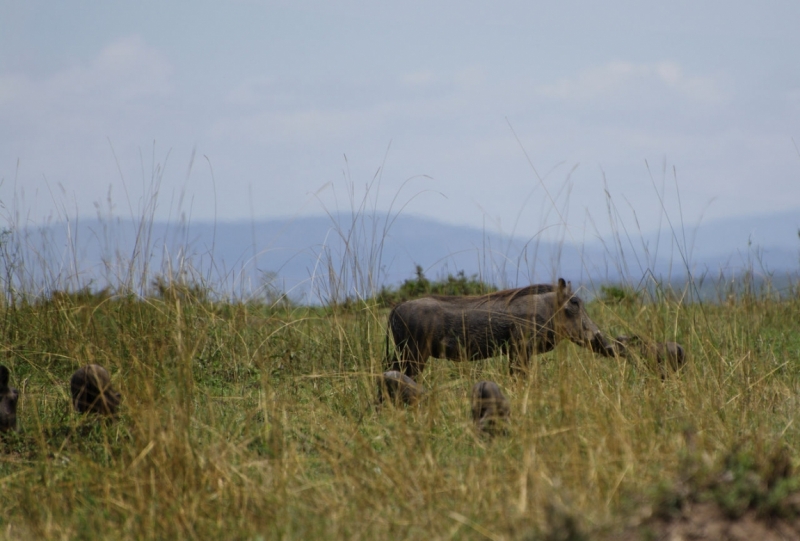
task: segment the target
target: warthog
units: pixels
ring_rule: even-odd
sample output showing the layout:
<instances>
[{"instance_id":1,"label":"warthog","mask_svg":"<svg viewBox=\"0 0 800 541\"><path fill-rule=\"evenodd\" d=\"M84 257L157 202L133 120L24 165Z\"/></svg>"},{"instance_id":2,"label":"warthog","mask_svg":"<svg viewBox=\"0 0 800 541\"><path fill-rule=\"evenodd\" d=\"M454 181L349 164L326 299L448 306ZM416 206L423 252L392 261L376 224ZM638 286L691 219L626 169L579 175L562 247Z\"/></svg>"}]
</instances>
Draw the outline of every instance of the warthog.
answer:
<instances>
[{"instance_id":1,"label":"warthog","mask_svg":"<svg viewBox=\"0 0 800 541\"><path fill-rule=\"evenodd\" d=\"M397 371L386 371L379 377L378 386L378 403L381 404L387 400L394 403L396 405L400 403L408 405L413 405L419 402L425 392L423 387L417 383L411 378Z\"/></svg>"},{"instance_id":2,"label":"warthog","mask_svg":"<svg viewBox=\"0 0 800 541\"><path fill-rule=\"evenodd\" d=\"M8 386L9 382L10 374L9 370L6 366L0 365L0 432L16 431L16 411L19 394L17 389Z\"/></svg>"},{"instance_id":3,"label":"warthog","mask_svg":"<svg viewBox=\"0 0 800 541\"><path fill-rule=\"evenodd\" d=\"M81 413L89 412L104 415L114 415L121 400L121 394L112 388L109 374L105 368L96 364L90 364L78 369L71 377L70 384L72 399L75 410Z\"/></svg>"},{"instance_id":4,"label":"warthog","mask_svg":"<svg viewBox=\"0 0 800 541\"><path fill-rule=\"evenodd\" d=\"M507 421L510 414L510 405L508 400L504 395L497 384L491 381L482 381L475 384L472 389L471 405L473 421L478 431L493 436L499 433L505 433Z\"/></svg>"},{"instance_id":5,"label":"warthog","mask_svg":"<svg viewBox=\"0 0 800 541\"><path fill-rule=\"evenodd\" d=\"M629 355L632 348L642 357L649 359L655 359L663 378L666 374L667 368L675 372L685 364L686 358L684 348L676 342L669 341L658 343L644 340L637 336L630 336L620 335L615 338L612 347L619 355L624 357Z\"/></svg>"},{"instance_id":6,"label":"warthog","mask_svg":"<svg viewBox=\"0 0 800 541\"><path fill-rule=\"evenodd\" d=\"M585 311L583 301L573 293L570 285L560 278L557 285L542 284L501 291L480 296L432 296L406 301L396 306L389 314L388 328L395 342L395 354L393 362L389 356L388 332L386 339L386 363L392 362L391 367L413 378L422 371L429 357L457 360L478 360L506 352L510 359L510 369L513 374L520 363L526 365L531 354L550 351L565 338L607 356L613 355L614 351Z\"/></svg>"}]
</instances>

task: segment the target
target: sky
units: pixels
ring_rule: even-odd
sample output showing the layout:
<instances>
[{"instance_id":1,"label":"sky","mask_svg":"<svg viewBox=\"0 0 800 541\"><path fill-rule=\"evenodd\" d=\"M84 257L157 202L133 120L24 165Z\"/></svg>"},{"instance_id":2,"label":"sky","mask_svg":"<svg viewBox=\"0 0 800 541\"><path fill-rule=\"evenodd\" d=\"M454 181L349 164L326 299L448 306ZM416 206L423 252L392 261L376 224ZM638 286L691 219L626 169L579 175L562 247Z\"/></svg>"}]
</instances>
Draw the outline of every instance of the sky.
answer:
<instances>
[{"instance_id":1,"label":"sky","mask_svg":"<svg viewBox=\"0 0 800 541\"><path fill-rule=\"evenodd\" d=\"M795 1L551 2L265 2L131 2L0 0L0 217L7 227L78 218L154 216L157 220L232 221L311 215L363 206L384 213L390 209L525 236L556 234L572 240L607 234L618 226L649 231L680 220L693 224L724 217L800 209L800 3Z\"/></svg>"}]
</instances>

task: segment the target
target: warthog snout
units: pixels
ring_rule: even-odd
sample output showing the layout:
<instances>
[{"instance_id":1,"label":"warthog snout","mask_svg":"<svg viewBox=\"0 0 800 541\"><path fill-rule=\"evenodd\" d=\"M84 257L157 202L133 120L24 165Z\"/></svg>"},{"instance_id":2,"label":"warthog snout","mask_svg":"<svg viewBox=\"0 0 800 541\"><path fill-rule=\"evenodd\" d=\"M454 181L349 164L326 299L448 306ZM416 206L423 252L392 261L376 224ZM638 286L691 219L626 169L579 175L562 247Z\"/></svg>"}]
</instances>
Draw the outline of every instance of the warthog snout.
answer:
<instances>
[{"instance_id":1,"label":"warthog snout","mask_svg":"<svg viewBox=\"0 0 800 541\"><path fill-rule=\"evenodd\" d=\"M81 413L89 412L104 415L114 415L121 400L121 395L111 387L110 377L106 369L96 363L79 368L72 376L70 382L71 394L75 410Z\"/></svg>"},{"instance_id":2,"label":"warthog snout","mask_svg":"<svg viewBox=\"0 0 800 541\"><path fill-rule=\"evenodd\" d=\"M610 344L603 333L598 329L587 337L589 346L593 352L601 354L605 356L612 357L615 351L614 346Z\"/></svg>"},{"instance_id":3,"label":"warthog snout","mask_svg":"<svg viewBox=\"0 0 800 541\"><path fill-rule=\"evenodd\" d=\"M477 430L492 436L507 432L507 423L510 413L510 404L496 383L491 381L482 381L473 385L471 403L473 421Z\"/></svg>"},{"instance_id":4,"label":"warthog snout","mask_svg":"<svg viewBox=\"0 0 800 541\"><path fill-rule=\"evenodd\" d=\"M12 431L16 430L16 411L19 394L17 389L9 387L10 372L6 366L0 365L0 432Z\"/></svg>"},{"instance_id":5,"label":"warthog snout","mask_svg":"<svg viewBox=\"0 0 800 541\"><path fill-rule=\"evenodd\" d=\"M418 403L425 393L424 388L409 377L398 371L391 370L383 373L378 379L378 403L380 404L388 400L396 405L401 403L408 405L413 405Z\"/></svg>"}]
</instances>

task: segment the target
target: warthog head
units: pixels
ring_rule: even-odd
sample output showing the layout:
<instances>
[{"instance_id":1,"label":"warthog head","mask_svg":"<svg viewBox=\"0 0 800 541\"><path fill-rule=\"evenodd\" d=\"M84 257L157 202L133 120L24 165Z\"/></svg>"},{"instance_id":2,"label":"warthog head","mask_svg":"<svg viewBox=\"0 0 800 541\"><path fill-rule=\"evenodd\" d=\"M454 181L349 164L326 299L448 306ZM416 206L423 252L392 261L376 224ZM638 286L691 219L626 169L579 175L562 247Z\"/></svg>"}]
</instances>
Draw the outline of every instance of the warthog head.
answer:
<instances>
[{"instance_id":1,"label":"warthog head","mask_svg":"<svg viewBox=\"0 0 800 541\"><path fill-rule=\"evenodd\" d=\"M556 290L556 299L557 305L561 309L555 314L556 332L566 338L579 345L590 348L594 352L609 356L613 356L613 350L598 327L587 314L583 300L574 294L570 283L565 282L563 278L559 278Z\"/></svg>"},{"instance_id":2,"label":"warthog head","mask_svg":"<svg viewBox=\"0 0 800 541\"><path fill-rule=\"evenodd\" d=\"M423 396L425 392L423 387L415 382L412 378L398 371L390 370L382 374L378 379L378 405L388 400L396 405L400 404L413 405L417 404Z\"/></svg>"},{"instance_id":3,"label":"warthog head","mask_svg":"<svg viewBox=\"0 0 800 541\"><path fill-rule=\"evenodd\" d=\"M89 412L104 415L114 415L121 400L121 395L111 387L110 377L106 369L96 363L79 368L72 376L70 382L71 394L75 410L81 413Z\"/></svg>"},{"instance_id":4,"label":"warthog head","mask_svg":"<svg viewBox=\"0 0 800 541\"><path fill-rule=\"evenodd\" d=\"M19 394L17 389L8 387L9 382L10 372L6 366L0 365L0 432L12 431L16 430L16 411Z\"/></svg>"},{"instance_id":5,"label":"warthog head","mask_svg":"<svg viewBox=\"0 0 800 541\"><path fill-rule=\"evenodd\" d=\"M510 405L508 400L503 394L497 384L491 381L482 381L475 384L472 389L471 405L473 421L477 430L491 436L506 432L506 426L510 413Z\"/></svg>"}]
</instances>

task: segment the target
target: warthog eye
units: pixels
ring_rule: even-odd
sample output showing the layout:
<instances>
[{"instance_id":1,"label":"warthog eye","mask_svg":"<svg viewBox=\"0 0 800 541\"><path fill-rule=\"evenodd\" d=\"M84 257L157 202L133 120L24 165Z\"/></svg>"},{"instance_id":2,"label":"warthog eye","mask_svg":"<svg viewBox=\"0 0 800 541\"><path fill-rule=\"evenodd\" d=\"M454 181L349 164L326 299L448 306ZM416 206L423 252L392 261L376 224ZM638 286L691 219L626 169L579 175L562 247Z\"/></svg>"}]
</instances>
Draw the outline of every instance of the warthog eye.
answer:
<instances>
[{"instance_id":1,"label":"warthog eye","mask_svg":"<svg viewBox=\"0 0 800 541\"><path fill-rule=\"evenodd\" d=\"M572 297L568 300L566 308L569 315L577 315L580 311L580 301L577 297Z\"/></svg>"}]
</instances>

